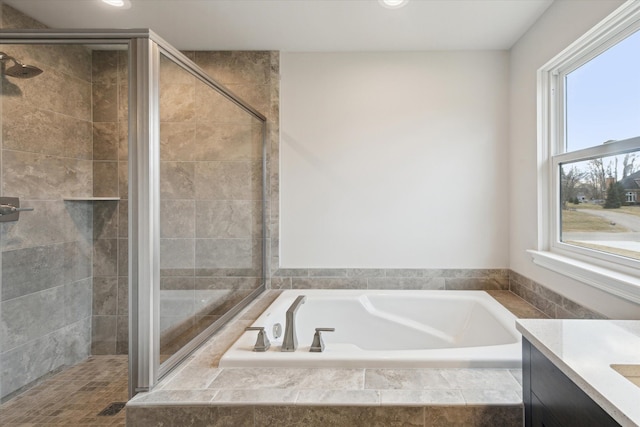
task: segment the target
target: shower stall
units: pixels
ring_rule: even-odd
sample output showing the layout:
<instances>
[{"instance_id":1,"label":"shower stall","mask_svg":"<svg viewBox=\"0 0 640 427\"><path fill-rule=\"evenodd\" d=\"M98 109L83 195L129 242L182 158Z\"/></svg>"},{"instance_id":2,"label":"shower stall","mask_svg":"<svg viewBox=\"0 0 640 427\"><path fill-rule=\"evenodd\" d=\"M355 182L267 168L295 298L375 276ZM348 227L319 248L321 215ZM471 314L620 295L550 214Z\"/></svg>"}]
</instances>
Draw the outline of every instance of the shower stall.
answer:
<instances>
[{"instance_id":1,"label":"shower stall","mask_svg":"<svg viewBox=\"0 0 640 427\"><path fill-rule=\"evenodd\" d=\"M194 53L184 55L149 30L105 31L5 30L0 32L1 151L0 164L0 297L0 397L5 401L51 373L95 355L114 354L129 355L129 395L146 390L265 289L266 117L209 76L194 60Z\"/></svg>"}]
</instances>

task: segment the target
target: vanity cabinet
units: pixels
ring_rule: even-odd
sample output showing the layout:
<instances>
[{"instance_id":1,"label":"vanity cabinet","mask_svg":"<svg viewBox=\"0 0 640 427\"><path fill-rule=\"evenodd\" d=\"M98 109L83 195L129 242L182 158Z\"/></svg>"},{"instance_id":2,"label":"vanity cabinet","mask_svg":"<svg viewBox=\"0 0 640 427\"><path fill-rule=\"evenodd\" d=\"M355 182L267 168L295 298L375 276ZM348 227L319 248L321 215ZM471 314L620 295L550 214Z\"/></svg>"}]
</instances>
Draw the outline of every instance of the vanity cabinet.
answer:
<instances>
[{"instance_id":1,"label":"vanity cabinet","mask_svg":"<svg viewBox=\"0 0 640 427\"><path fill-rule=\"evenodd\" d=\"M620 425L545 356L527 340L523 338L523 398L525 410L525 427L586 427L590 426L597 427L619 426Z\"/></svg>"}]
</instances>

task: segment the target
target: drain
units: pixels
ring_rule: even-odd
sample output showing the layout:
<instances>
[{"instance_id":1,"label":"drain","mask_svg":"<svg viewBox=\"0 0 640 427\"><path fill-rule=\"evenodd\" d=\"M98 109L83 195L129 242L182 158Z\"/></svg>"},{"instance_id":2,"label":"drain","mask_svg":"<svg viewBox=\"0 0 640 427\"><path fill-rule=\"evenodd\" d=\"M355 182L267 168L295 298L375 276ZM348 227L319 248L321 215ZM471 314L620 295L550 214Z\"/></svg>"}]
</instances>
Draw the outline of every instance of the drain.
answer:
<instances>
[{"instance_id":1,"label":"drain","mask_svg":"<svg viewBox=\"0 0 640 427\"><path fill-rule=\"evenodd\" d=\"M104 409L99 413L98 412L98 416L113 416L120 412L125 406L127 402L112 402Z\"/></svg>"}]
</instances>

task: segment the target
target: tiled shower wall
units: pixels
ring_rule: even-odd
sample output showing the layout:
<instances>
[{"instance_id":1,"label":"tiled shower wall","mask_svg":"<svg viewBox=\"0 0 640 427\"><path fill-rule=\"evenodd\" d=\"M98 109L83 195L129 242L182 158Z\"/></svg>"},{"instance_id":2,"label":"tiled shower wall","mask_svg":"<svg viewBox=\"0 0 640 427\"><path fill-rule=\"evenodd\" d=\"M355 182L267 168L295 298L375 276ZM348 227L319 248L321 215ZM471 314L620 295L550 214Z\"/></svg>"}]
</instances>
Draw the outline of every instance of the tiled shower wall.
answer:
<instances>
[{"instance_id":1,"label":"tiled shower wall","mask_svg":"<svg viewBox=\"0 0 640 427\"><path fill-rule=\"evenodd\" d=\"M93 279L92 354L128 354L128 179L128 87L127 50L94 50L92 54L93 138L93 196L98 197L119 197L120 201L93 201Z\"/></svg>"},{"instance_id":2,"label":"tiled shower wall","mask_svg":"<svg viewBox=\"0 0 640 427\"><path fill-rule=\"evenodd\" d=\"M90 196L92 192L91 52L83 47L55 46L22 46L4 45L3 50L24 62L42 68L47 73L28 80L2 77L2 132L0 188L1 195L20 197L22 207L33 207L36 211L20 213L20 221L0 223L1 275L0 332L0 396L5 398L42 376L63 366L77 363L90 355L91 307L92 280L91 275L92 205L85 202L66 202L61 199L67 196ZM41 28L43 26L3 4L2 9L2 28Z\"/></svg>"}]
</instances>

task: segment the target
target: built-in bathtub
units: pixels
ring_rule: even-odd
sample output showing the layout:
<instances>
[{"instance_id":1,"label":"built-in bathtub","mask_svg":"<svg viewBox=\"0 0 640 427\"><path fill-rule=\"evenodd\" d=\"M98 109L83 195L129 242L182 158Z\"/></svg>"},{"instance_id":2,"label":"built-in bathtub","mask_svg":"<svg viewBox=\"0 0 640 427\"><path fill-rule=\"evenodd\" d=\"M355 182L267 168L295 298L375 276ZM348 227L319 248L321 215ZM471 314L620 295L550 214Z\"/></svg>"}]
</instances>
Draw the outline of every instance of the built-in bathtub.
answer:
<instances>
[{"instance_id":1,"label":"built-in bathtub","mask_svg":"<svg viewBox=\"0 0 640 427\"><path fill-rule=\"evenodd\" d=\"M313 367L404 368L463 367L486 368L521 368L521 337L515 328L516 317L484 291L433 291L341 290L292 290L283 292L252 325L263 326L272 345L266 352L253 352L257 331L246 331L221 358L219 367ZM276 331L285 329L285 312L299 295L306 295L306 301L299 308L295 317L298 347L295 352L281 352L283 336ZM325 348L322 353L310 352L315 328L335 328L335 332L323 333Z\"/></svg>"}]
</instances>

